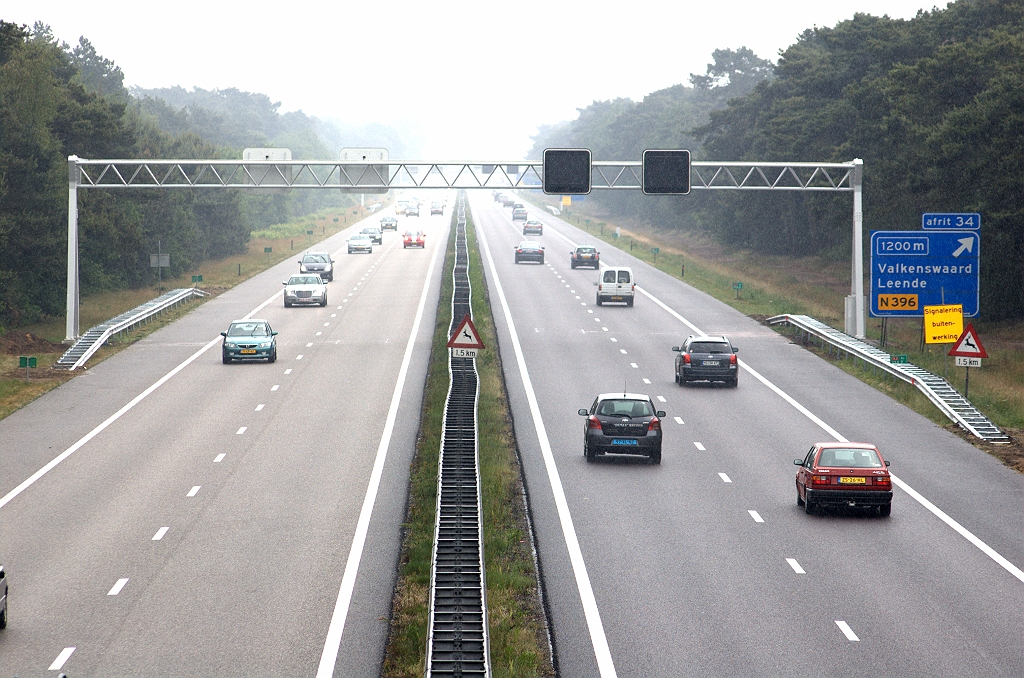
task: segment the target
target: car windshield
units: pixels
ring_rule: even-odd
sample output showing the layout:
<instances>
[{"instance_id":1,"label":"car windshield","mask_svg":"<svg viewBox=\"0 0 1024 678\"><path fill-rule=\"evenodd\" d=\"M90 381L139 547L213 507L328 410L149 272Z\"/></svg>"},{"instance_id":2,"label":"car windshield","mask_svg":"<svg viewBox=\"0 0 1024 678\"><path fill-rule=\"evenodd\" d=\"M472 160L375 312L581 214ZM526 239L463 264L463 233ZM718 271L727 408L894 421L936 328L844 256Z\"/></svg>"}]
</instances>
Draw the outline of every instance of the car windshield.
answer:
<instances>
[{"instance_id":1,"label":"car windshield","mask_svg":"<svg viewBox=\"0 0 1024 678\"><path fill-rule=\"evenodd\" d=\"M232 323L229 328L228 332L228 336L236 337L245 336L269 336L269 328L266 323L258 322L242 322L240 323Z\"/></svg>"},{"instance_id":2,"label":"car windshield","mask_svg":"<svg viewBox=\"0 0 1024 678\"><path fill-rule=\"evenodd\" d=\"M604 416L641 417L651 416L653 412L650 403L642 400L624 399L615 399L613 400L604 400L598 407L597 414Z\"/></svg>"},{"instance_id":3,"label":"car windshield","mask_svg":"<svg viewBox=\"0 0 1024 678\"><path fill-rule=\"evenodd\" d=\"M293 276L289 278L288 285L317 285L322 284L321 279L317 276Z\"/></svg>"},{"instance_id":4,"label":"car windshield","mask_svg":"<svg viewBox=\"0 0 1024 678\"><path fill-rule=\"evenodd\" d=\"M690 345L690 353L724 354L728 354L732 352L728 344L721 342L695 342Z\"/></svg>"},{"instance_id":5,"label":"car windshield","mask_svg":"<svg viewBox=\"0 0 1024 678\"><path fill-rule=\"evenodd\" d=\"M326 255L318 254L308 254L303 257L303 263L326 263L327 261Z\"/></svg>"},{"instance_id":6,"label":"car windshield","mask_svg":"<svg viewBox=\"0 0 1024 678\"><path fill-rule=\"evenodd\" d=\"M822 467L861 468L882 468L883 466L875 450L871 449L858 449L826 448L821 451L817 466Z\"/></svg>"},{"instance_id":7,"label":"car windshield","mask_svg":"<svg viewBox=\"0 0 1024 678\"><path fill-rule=\"evenodd\" d=\"M353 236L349 239L352 241L358 241L365 242L369 241L369 237L365 235L359 234Z\"/></svg>"}]
</instances>

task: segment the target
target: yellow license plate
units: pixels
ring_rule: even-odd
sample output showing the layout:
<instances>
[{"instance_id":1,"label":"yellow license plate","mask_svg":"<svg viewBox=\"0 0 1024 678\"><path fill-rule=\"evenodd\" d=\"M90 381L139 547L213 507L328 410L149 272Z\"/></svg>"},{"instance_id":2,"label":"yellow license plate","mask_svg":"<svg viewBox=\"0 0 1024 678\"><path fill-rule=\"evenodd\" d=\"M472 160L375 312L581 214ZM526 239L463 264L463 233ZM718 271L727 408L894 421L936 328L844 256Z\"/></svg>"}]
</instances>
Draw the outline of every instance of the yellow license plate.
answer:
<instances>
[{"instance_id":1,"label":"yellow license plate","mask_svg":"<svg viewBox=\"0 0 1024 678\"><path fill-rule=\"evenodd\" d=\"M241 349L240 353L243 354L255 354L257 350L253 349Z\"/></svg>"},{"instance_id":2,"label":"yellow license plate","mask_svg":"<svg viewBox=\"0 0 1024 678\"><path fill-rule=\"evenodd\" d=\"M846 476L848 477L839 477L839 484L866 484L866 478L862 477Z\"/></svg>"}]
</instances>

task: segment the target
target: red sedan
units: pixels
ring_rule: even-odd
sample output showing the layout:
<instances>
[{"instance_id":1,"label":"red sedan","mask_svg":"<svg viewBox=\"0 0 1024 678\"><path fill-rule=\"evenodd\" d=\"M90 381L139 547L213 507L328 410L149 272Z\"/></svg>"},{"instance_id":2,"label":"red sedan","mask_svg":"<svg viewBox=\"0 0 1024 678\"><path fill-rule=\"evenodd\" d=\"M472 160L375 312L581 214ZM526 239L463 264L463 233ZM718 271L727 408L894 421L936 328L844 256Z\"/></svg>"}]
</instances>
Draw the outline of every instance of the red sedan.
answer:
<instances>
[{"instance_id":1,"label":"red sedan","mask_svg":"<svg viewBox=\"0 0 1024 678\"><path fill-rule=\"evenodd\" d=\"M891 512L892 482L888 470L889 462L883 459L876 446L866 443L848 443L826 442L814 444L803 459L795 459L794 464L800 467L796 477L797 505L804 506L807 513L812 513L815 507L826 505L875 508L880 516L889 516Z\"/></svg>"},{"instance_id":2,"label":"red sedan","mask_svg":"<svg viewBox=\"0 0 1024 678\"><path fill-rule=\"evenodd\" d=\"M425 234L421 231L406 231L403 237L403 248L416 247L425 248Z\"/></svg>"}]
</instances>

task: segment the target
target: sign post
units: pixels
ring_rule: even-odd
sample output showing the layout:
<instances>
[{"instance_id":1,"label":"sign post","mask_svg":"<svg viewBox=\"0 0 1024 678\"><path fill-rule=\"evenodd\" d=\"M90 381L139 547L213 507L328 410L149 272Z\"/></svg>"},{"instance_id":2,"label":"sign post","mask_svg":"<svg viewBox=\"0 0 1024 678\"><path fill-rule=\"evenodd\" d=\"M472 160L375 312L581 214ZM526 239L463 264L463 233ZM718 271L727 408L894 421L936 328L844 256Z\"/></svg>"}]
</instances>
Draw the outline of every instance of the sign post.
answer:
<instances>
[{"instance_id":1,"label":"sign post","mask_svg":"<svg viewBox=\"0 0 1024 678\"><path fill-rule=\"evenodd\" d=\"M479 337L479 334L469 315L470 314L466 314L447 343L447 347L451 350L450 354L452 358L476 358L480 349L484 349L485 347Z\"/></svg>"},{"instance_id":2,"label":"sign post","mask_svg":"<svg viewBox=\"0 0 1024 678\"><path fill-rule=\"evenodd\" d=\"M969 323L947 355L956 357L956 365L966 367L964 398L968 398L969 382L969 367L981 367L981 359L989 357L988 356L972 323Z\"/></svg>"},{"instance_id":3,"label":"sign post","mask_svg":"<svg viewBox=\"0 0 1024 678\"><path fill-rule=\"evenodd\" d=\"M740 292L743 288L743 283L741 282L734 282L733 284L733 288L736 292L736 298L738 301Z\"/></svg>"}]
</instances>

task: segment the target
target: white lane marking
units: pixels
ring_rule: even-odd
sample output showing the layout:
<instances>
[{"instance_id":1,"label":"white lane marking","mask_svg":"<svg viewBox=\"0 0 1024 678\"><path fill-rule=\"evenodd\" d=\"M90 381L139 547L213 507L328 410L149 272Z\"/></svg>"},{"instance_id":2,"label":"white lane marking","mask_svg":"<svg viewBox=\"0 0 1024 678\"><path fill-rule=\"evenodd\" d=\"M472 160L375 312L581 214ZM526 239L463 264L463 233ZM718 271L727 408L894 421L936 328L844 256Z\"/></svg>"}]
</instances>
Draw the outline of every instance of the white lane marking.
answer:
<instances>
[{"instance_id":1,"label":"white lane marking","mask_svg":"<svg viewBox=\"0 0 1024 678\"><path fill-rule=\"evenodd\" d=\"M342 308L342 306L338 306L337 309L337 310L341 310Z\"/></svg>"},{"instance_id":2,"label":"white lane marking","mask_svg":"<svg viewBox=\"0 0 1024 678\"><path fill-rule=\"evenodd\" d=\"M254 410L258 412L263 410L265 406L265 404L258 404Z\"/></svg>"},{"instance_id":3,"label":"white lane marking","mask_svg":"<svg viewBox=\"0 0 1024 678\"><path fill-rule=\"evenodd\" d=\"M588 309L588 313L593 313L593 310L592 309Z\"/></svg>"},{"instance_id":4,"label":"white lane marking","mask_svg":"<svg viewBox=\"0 0 1024 678\"><path fill-rule=\"evenodd\" d=\"M617 342L617 338L613 337L610 337L610 340L613 342Z\"/></svg>"},{"instance_id":5,"label":"white lane marking","mask_svg":"<svg viewBox=\"0 0 1024 678\"><path fill-rule=\"evenodd\" d=\"M604 678L617 676L592 587L551 447L510 309L497 272L484 229L478 227L477 234L487 260L494 286L501 304L524 387L555 502L563 534L595 653L600 675Z\"/></svg>"},{"instance_id":6,"label":"white lane marking","mask_svg":"<svg viewBox=\"0 0 1024 678\"><path fill-rule=\"evenodd\" d=\"M581 298L579 297L581 296L577 295L575 297L577 300Z\"/></svg>"},{"instance_id":7,"label":"white lane marking","mask_svg":"<svg viewBox=\"0 0 1024 678\"><path fill-rule=\"evenodd\" d=\"M325 322L324 325L326 327L330 325L330 322Z\"/></svg>"},{"instance_id":8,"label":"white lane marking","mask_svg":"<svg viewBox=\"0 0 1024 678\"><path fill-rule=\"evenodd\" d=\"M759 514L756 510L748 510L748 514L752 517L755 522L760 523L764 523L764 520Z\"/></svg>"},{"instance_id":9,"label":"white lane marking","mask_svg":"<svg viewBox=\"0 0 1024 678\"><path fill-rule=\"evenodd\" d=\"M331 314L330 318L334 318L338 315L336 314Z\"/></svg>"},{"instance_id":10,"label":"white lane marking","mask_svg":"<svg viewBox=\"0 0 1024 678\"><path fill-rule=\"evenodd\" d=\"M223 338L219 337L213 339L150 386L68 448L5 495L0 501L0 509L87 443L169 380L211 348L221 342ZM277 292L246 315L242 319L250 318L283 294L282 290Z\"/></svg>"},{"instance_id":11,"label":"white lane marking","mask_svg":"<svg viewBox=\"0 0 1024 678\"><path fill-rule=\"evenodd\" d=\"M848 624L844 621L840 620L835 620L835 623L850 642L856 642L860 640Z\"/></svg>"},{"instance_id":12,"label":"white lane marking","mask_svg":"<svg viewBox=\"0 0 1024 678\"><path fill-rule=\"evenodd\" d=\"M301 360L303 357L302 353L301 355L300 353L296 358L296 360Z\"/></svg>"},{"instance_id":13,"label":"white lane marking","mask_svg":"<svg viewBox=\"0 0 1024 678\"><path fill-rule=\"evenodd\" d=\"M723 482L728 483L732 483L732 481L726 473L719 472L718 474L723 481Z\"/></svg>"},{"instance_id":14,"label":"white lane marking","mask_svg":"<svg viewBox=\"0 0 1024 678\"><path fill-rule=\"evenodd\" d=\"M643 382L646 384L650 385L652 382L647 378L643 378ZM636 365L634 364L633 364L634 366Z\"/></svg>"},{"instance_id":15,"label":"white lane marking","mask_svg":"<svg viewBox=\"0 0 1024 678\"><path fill-rule=\"evenodd\" d=\"M312 347L314 343L310 342L306 344L306 347Z\"/></svg>"},{"instance_id":16,"label":"white lane marking","mask_svg":"<svg viewBox=\"0 0 1024 678\"><path fill-rule=\"evenodd\" d=\"M638 367L637 363L630 363L631 367L634 369L638 369Z\"/></svg>"},{"instance_id":17,"label":"white lane marking","mask_svg":"<svg viewBox=\"0 0 1024 678\"><path fill-rule=\"evenodd\" d=\"M584 306L588 305L584 302L581 302L582 307L583 306Z\"/></svg>"},{"instance_id":18,"label":"white lane marking","mask_svg":"<svg viewBox=\"0 0 1024 678\"><path fill-rule=\"evenodd\" d=\"M667 402L665 398L662 396L658 395L657 398L661 403Z\"/></svg>"},{"instance_id":19,"label":"white lane marking","mask_svg":"<svg viewBox=\"0 0 1024 678\"><path fill-rule=\"evenodd\" d=\"M200 486L193 486L187 494L186 496L189 497L195 497L200 489L202 487Z\"/></svg>"},{"instance_id":20,"label":"white lane marking","mask_svg":"<svg viewBox=\"0 0 1024 678\"><path fill-rule=\"evenodd\" d=\"M315 336L321 336L323 334L322 331L318 331Z\"/></svg>"},{"instance_id":21,"label":"white lane marking","mask_svg":"<svg viewBox=\"0 0 1024 678\"><path fill-rule=\"evenodd\" d=\"M621 354L627 354L627 351L624 349L619 349Z\"/></svg>"},{"instance_id":22,"label":"white lane marking","mask_svg":"<svg viewBox=\"0 0 1024 678\"><path fill-rule=\"evenodd\" d=\"M574 294L576 293L575 290L571 290L571 293Z\"/></svg>"},{"instance_id":23,"label":"white lane marking","mask_svg":"<svg viewBox=\"0 0 1024 678\"><path fill-rule=\"evenodd\" d=\"M397 417L397 413L413 353L416 338L420 327L433 274L439 253L444 247L440 244L435 246L424 282L423 288L388 412L353 539L334 610L332 614L316 676L318 678L329 678L333 676L361 558L386 458Z\"/></svg>"},{"instance_id":24,"label":"white lane marking","mask_svg":"<svg viewBox=\"0 0 1024 678\"><path fill-rule=\"evenodd\" d=\"M60 670L76 649L76 647L65 647L58 655L49 667L48 670L53 671Z\"/></svg>"},{"instance_id":25,"label":"white lane marking","mask_svg":"<svg viewBox=\"0 0 1024 678\"><path fill-rule=\"evenodd\" d=\"M291 374L292 370L293 369L289 368L285 370L284 374L287 375Z\"/></svg>"},{"instance_id":26,"label":"white lane marking","mask_svg":"<svg viewBox=\"0 0 1024 678\"><path fill-rule=\"evenodd\" d=\"M243 426L244 427L240 427L236 432L236 435L240 435L244 433L246 431L247 427Z\"/></svg>"},{"instance_id":27,"label":"white lane marking","mask_svg":"<svg viewBox=\"0 0 1024 678\"><path fill-rule=\"evenodd\" d=\"M128 583L129 579L127 578L121 578L116 582L110 590L107 595L110 596L114 596L118 595L125 585Z\"/></svg>"},{"instance_id":28,"label":"white lane marking","mask_svg":"<svg viewBox=\"0 0 1024 678\"><path fill-rule=\"evenodd\" d=\"M169 527L165 526L164 527L160 527L151 540L156 541L161 540L165 535L169 529Z\"/></svg>"},{"instance_id":29,"label":"white lane marking","mask_svg":"<svg viewBox=\"0 0 1024 678\"><path fill-rule=\"evenodd\" d=\"M343 302L343 303L347 303L349 301L348 299L344 299Z\"/></svg>"},{"instance_id":30,"label":"white lane marking","mask_svg":"<svg viewBox=\"0 0 1024 678\"><path fill-rule=\"evenodd\" d=\"M694 441L694 444L697 449L701 451L706 451L706 449L702 444L702 443Z\"/></svg>"},{"instance_id":31,"label":"white lane marking","mask_svg":"<svg viewBox=\"0 0 1024 678\"><path fill-rule=\"evenodd\" d=\"M915 490L908 484L890 472L891 481L925 508L1019 580L1024 583L1024 570L1015 565ZM842 435L742 360L738 360L738 365L745 370L839 442L850 442ZM701 336L707 336L702 330L645 290L638 286L635 288Z\"/></svg>"},{"instance_id":32,"label":"white lane marking","mask_svg":"<svg viewBox=\"0 0 1024 678\"><path fill-rule=\"evenodd\" d=\"M806 574L805 570L801 567L797 560L793 558L786 558L787 563L789 564L796 574Z\"/></svg>"},{"instance_id":33,"label":"white lane marking","mask_svg":"<svg viewBox=\"0 0 1024 678\"><path fill-rule=\"evenodd\" d=\"M602 331L606 331L605 332L609 331L607 327L602 326Z\"/></svg>"},{"instance_id":34,"label":"white lane marking","mask_svg":"<svg viewBox=\"0 0 1024 678\"><path fill-rule=\"evenodd\" d=\"M220 453L214 458L214 463L218 463L222 462L226 455L225 453Z\"/></svg>"},{"instance_id":35,"label":"white lane marking","mask_svg":"<svg viewBox=\"0 0 1024 678\"><path fill-rule=\"evenodd\" d=\"M675 420L677 424L682 425L684 424L683 419L682 421L681 417L675 416L674 419Z\"/></svg>"},{"instance_id":36,"label":"white lane marking","mask_svg":"<svg viewBox=\"0 0 1024 678\"><path fill-rule=\"evenodd\" d=\"M276 384L272 386L271 391L276 391L279 389L279 385Z\"/></svg>"}]
</instances>

